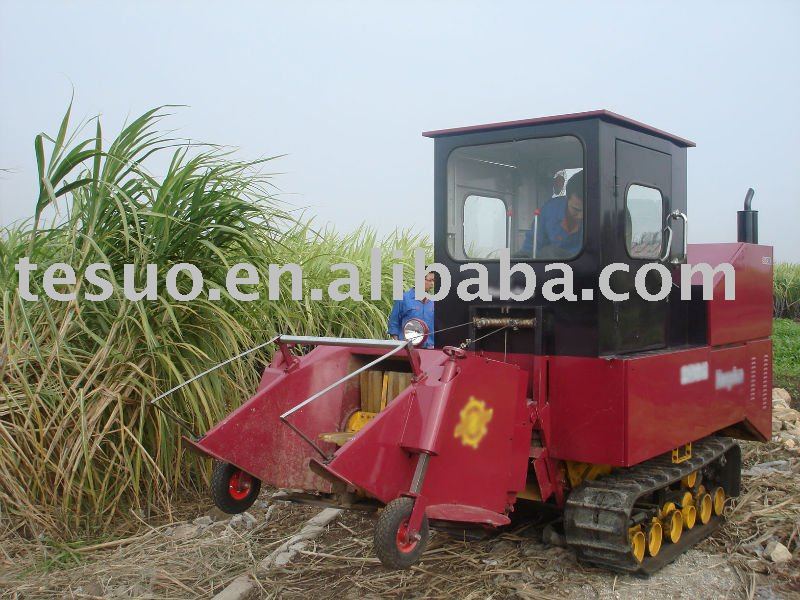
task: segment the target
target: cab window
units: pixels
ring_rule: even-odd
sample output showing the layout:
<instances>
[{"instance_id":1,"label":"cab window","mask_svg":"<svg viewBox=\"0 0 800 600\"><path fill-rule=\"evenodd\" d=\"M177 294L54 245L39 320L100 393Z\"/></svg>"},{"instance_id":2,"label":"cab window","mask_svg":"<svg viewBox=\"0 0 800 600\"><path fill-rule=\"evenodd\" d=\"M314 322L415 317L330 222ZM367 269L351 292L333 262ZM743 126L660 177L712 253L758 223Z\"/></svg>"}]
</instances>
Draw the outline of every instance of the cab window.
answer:
<instances>
[{"instance_id":1,"label":"cab window","mask_svg":"<svg viewBox=\"0 0 800 600\"><path fill-rule=\"evenodd\" d=\"M453 258L461 260L496 260L501 250L508 248L512 258L519 260L565 260L577 256L583 247L584 233L584 198L583 145L573 135L460 147L453 151L448 160L447 249Z\"/></svg>"},{"instance_id":2,"label":"cab window","mask_svg":"<svg viewBox=\"0 0 800 600\"><path fill-rule=\"evenodd\" d=\"M499 251L507 246L506 217L507 217L505 205L501 199L476 195L471 195L466 198L463 209L464 219L463 224L464 256L471 259L497 258Z\"/></svg>"},{"instance_id":3,"label":"cab window","mask_svg":"<svg viewBox=\"0 0 800 600\"><path fill-rule=\"evenodd\" d=\"M663 241L663 198L661 192L655 188L634 184L629 187L626 196L626 230L625 235L627 251L632 258L655 259L661 257Z\"/></svg>"}]
</instances>

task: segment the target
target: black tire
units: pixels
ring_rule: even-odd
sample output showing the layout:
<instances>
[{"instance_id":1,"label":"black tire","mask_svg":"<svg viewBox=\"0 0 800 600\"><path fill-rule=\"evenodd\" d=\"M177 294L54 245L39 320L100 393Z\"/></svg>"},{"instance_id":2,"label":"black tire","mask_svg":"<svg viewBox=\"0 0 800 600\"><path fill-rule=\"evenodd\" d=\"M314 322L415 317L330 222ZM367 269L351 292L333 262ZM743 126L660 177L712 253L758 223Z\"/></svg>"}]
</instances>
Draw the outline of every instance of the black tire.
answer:
<instances>
[{"instance_id":1,"label":"black tire","mask_svg":"<svg viewBox=\"0 0 800 600\"><path fill-rule=\"evenodd\" d=\"M419 560L427 545L429 538L429 526L427 517L424 517L419 531L420 539L404 548L400 544L398 537L401 527L406 526L410 517L414 504L414 499L406 497L400 497L387 504L377 521L374 534L374 546L376 554L384 566L390 569L407 569Z\"/></svg>"},{"instance_id":2,"label":"black tire","mask_svg":"<svg viewBox=\"0 0 800 600\"><path fill-rule=\"evenodd\" d=\"M237 514L245 511L254 503L260 492L261 482L258 478L251 476L232 464L224 462L215 462L213 467L210 488L211 496L216 506L225 513L232 514Z\"/></svg>"}]
</instances>

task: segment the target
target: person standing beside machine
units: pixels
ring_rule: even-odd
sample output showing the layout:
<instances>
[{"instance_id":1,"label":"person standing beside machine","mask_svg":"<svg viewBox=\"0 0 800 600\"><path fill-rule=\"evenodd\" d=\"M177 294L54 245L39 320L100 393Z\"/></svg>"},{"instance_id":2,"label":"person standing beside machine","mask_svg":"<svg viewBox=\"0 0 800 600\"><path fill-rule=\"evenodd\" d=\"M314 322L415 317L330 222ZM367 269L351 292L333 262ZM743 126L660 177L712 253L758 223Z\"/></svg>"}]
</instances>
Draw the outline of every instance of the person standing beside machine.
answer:
<instances>
[{"instance_id":1,"label":"person standing beside machine","mask_svg":"<svg viewBox=\"0 0 800 600\"><path fill-rule=\"evenodd\" d=\"M414 286L404 293L402 300L395 300L388 321L388 334L393 340L405 339L403 335L403 328L410 319L418 319L424 322L430 332L421 348L433 348L434 342L434 301L427 298L417 300ZM435 284L435 276L433 272L428 272L425 277L425 291L429 293L433 292Z\"/></svg>"}]
</instances>

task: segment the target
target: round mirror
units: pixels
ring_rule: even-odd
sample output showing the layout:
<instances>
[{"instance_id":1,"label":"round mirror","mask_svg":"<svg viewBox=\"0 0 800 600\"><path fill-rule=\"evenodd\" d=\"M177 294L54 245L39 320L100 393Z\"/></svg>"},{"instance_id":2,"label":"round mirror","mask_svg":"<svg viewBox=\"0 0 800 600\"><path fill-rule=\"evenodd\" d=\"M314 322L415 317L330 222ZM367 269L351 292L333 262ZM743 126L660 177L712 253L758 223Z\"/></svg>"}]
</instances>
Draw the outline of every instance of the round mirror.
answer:
<instances>
[{"instance_id":1,"label":"round mirror","mask_svg":"<svg viewBox=\"0 0 800 600\"><path fill-rule=\"evenodd\" d=\"M422 346L428 338L429 330L425 323L419 319L412 318L403 326L403 335L404 339L411 342L413 346Z\"/></svg>"}]
</instances>

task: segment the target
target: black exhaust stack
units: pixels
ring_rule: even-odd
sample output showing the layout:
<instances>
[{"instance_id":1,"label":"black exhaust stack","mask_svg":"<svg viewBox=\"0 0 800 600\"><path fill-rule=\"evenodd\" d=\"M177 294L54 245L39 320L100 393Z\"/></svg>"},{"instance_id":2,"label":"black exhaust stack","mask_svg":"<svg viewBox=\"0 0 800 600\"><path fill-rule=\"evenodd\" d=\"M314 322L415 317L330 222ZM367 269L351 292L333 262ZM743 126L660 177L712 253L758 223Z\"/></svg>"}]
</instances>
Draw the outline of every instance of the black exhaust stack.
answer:
<instances>
[{"instance_id":1,"label":"black exhaust stack","mask_svg":"<svg viewBox=\"0 0 800 600\"><path fill-rule=\"evenodd\" d=\"M754 193L753 189L749 188L747 192L744 204L744 210L737 211L738 233L738 242L758 244L758 211L751 210L751 204Z\"/></svg>"}]
</instances>

